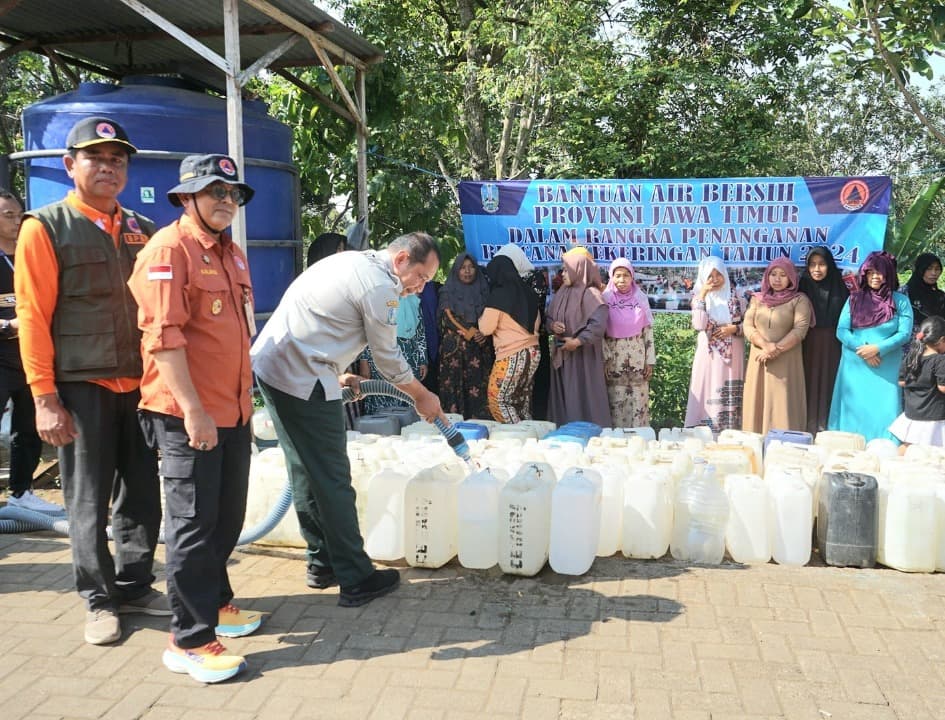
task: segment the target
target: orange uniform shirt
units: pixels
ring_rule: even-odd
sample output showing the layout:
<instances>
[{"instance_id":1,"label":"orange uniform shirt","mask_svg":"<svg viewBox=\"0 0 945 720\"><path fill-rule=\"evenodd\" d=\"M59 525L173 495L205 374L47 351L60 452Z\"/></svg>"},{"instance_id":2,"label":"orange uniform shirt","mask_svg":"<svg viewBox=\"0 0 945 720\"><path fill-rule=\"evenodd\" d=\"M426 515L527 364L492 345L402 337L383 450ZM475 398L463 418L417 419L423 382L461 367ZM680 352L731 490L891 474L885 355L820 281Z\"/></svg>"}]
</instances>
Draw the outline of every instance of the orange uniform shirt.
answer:
<instances>
[{"instance_id":1,"label":"orange uniform shirt","mask_svg":"<svg viewBox=\"0 0 945 720\"><path fill-rule=\"evenodd\" d=\"M226 236L221 242L204 231L187 215L159 230L137 256L135 267L128 284L138 304L138 324L142 332L143 377L141 383L141 408L183 418L180 406L159 374L153 352L184 347L191 379L204 409L219 427L233 427L247 423L252 413L251 390L252 376L249 354L250 338L246 307L253 309L252 290L247 260L242 250Z\"/></svg>"},{"instance_id":2,"label":"orange uniform shirt","mask_svg":"<svg viewBox=\"0 0 945 720\"><path fill-rule=\"evenodd\" d=\"M35 218L27 217L20 228L16 250L14 279L19 329L20 350L27 381L34 397L56 393L55 376L55 350L51 333L53 315L58 302L59 288L59 266L51 240L43 224ZM104 214L79 200L71 190L66 201L113 238L117 250L119 244L122 214L119 206L113 215ZM90 381L117 393L130 392L139 386L139 378L110 378Z\"/></svg>"}]
</instances>

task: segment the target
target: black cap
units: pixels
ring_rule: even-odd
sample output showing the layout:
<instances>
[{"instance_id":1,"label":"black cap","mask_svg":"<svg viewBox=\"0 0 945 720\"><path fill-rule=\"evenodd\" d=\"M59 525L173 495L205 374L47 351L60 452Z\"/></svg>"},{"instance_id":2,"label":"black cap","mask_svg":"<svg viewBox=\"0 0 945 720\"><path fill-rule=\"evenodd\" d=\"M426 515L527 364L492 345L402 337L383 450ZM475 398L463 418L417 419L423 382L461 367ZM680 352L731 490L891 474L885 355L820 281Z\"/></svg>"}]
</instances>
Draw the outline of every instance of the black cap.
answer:
<instances>
[{"instance_id":1,"label":"black cap","mask_svg":"<svg viewBox=\"0 0 945 720\"><path fill-rule=\"evenodd\" d=\"M234 160L227 155L213 154L191 155L184 158L181 163L179 173L179 184L167 191L168 200L174 205L180 207L182 204L177 194L195 194L215 182L221 182L231 185L239 186L243 190L244 198L241 205L248 203L254 195L254 190L248 185L239 180L238 169Z\"/></svg>"},{"instance_id":2,"label":"black cap","mask_svg":"<svg viewBox=\"0 0 945 720\"><path fill-rule=\"evenodd\" d=\"M117 143L123 146L129 154L137 153L137 149L128 139L127 133L118 123L108 118L97 116L83 119L74 124L67 137L66 146L69 150L86 148L94 145L111 142Z\"/></svg>"}]
</instances>

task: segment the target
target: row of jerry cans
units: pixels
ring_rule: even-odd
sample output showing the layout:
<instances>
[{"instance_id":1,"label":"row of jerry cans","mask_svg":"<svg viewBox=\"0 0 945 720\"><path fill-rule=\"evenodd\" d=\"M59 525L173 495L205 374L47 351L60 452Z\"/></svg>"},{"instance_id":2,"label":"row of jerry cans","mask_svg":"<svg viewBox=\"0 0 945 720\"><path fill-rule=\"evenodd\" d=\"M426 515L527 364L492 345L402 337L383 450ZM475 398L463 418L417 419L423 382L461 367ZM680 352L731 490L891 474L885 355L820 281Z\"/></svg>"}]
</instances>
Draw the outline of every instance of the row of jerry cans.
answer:
<instances>
[{"instance_id":1,"label":"row of jerry cans","mask_svg":"<svg viewBox=\"0 0 945 720\"><path fill-rule=\"evenodd\" d=\"M457 555L464 567L485 568L498 564L505 573L533 576L548 561L556 572L580 575L589 569L595 556L609 556L621 549L628 558L660 558L670 549L674 558L702 563L721 563L726 547L737 561L767 562L772 556L781 563L804 564L810 557L811 519L809 489L799 478L795 485L782 483L758 500L755 484L736 481L725 491L710 466L698 465L677 485L668 469L642 464L628 475L622 469L607 465L569 469L556 484L554 471L548 464L532 463L524 466L509 480L503 471L487 469L463 478L461 468L431 467L413 476L387 468L370 480L364 530L366 551L374 559L392 561L404 557L410 566L439 567ZM751 513L760 513L766 520L762 524ZM765 539L758 539L759 527Z\"/></svg>"},{"instance_id":2,"label":"row of jerry cans","mask_svg":"<svg viewBox=\"0 0 945 720\"><path fill-rule=\"evenodd\" d=\"M726 546L733 559L743 562L763 562L771 556L780 563L803 564L809 560L809 522L824 514L827 498L821 495L829 472L878 477L875 525L862 518L871 516L850 499L832 505L836 510L818 524L821 553L828 564L865 566L871 564L867 528L875 527L874 555L881 563L905 571L945 570L945 485L924 479L945 477L945 450L914 445L901 457L874 441L866 444L861 436L848 433L820 433L814 446L769 441L764 455L769 467L764 479L745 477L743 462L726 469L727 445L703 447L700 455L715 464L730 500L731 512L725 535ZM666 526L685 526L672 520L684 516L676 491L692 467L692 456L682 450L698 441L692 436L643 444L638 428L627 432L606 429L582 451L573 444L548 447L533 456L550 458L561 476L571 461L591 465L600 476L602 496L597 555L609 555L621 548L629 557L659 557L665 553ZM395 438L378 438L371 446L379 455L370 463L352 457L352 472L358 492L359 515L364 524L368 495L367 482L381 464L421 458L427 464L455 459L440 438L417 442ZM254 456L246 523L250 526L267 514L272 501L286 484L282 451L274 447ZM294 515L290 512L264 542L297 546L302 545ZM783 521L767 523L775 530L764 531L758 519L772 516L759 510L771 504L760 496L763 484L765 493L773 486ZM850 543L846 530L835 536L826 530L848 525L855 517L862 536ZM253 419L257 434L264 438L274 434L271 421L259 413ZM630 460L642 458L636 453L621 454L628 443L651 447L643 456L644 466ZM867 479L858 496L870 498L872 479ZM513 467L516 443L510 442L506 458ZM850 514L846 522L830 524L829 517ZM465 474L459 465L452 470L458 479ZM807 522L801 508L811 508ZM762 437L744 433L754 442ZM806 496L798 477L808 486ZM403 468L408 480L414 471ZM679 550L675 555L691 558ZM492 450L506 443L493 443Z\"/></svg>"},{"instance_id":3,"label":"row of jerry cans","mask_svg":"<svg viewBox=\"0 0 945 720\"><path fill-rule=\"evenodd\" d=\"M598 472L578 467L557 482L552 468L545 463L525 464L511 479L503 470L485 469L465 477L460 466L443 465L424 469L412 476L387 467L370 480L364 529L365 549L373 559L387 561L404 558L410 566L439 568L458 554L461 565L471 568L489 568L498 564L505 573L530 576L538 573L548 560L557 572L578 575L587 571L598 551L604 481Z\"/></svg>"},{"instance_id":4,"label":"row of jerry cans","mask_svg":"<svg viewBox=\"0 0 945 720\"><path fill-rule=\"evenodd\" d=\"M700 466L676 486L666 469L642 465L628 476L606 465L570 469L556 485L552 468L537 463L526 466L506 483L501 470L485 470L463 479L459 467L444 485L442 471L426 470L412 480L406 473L395 473L403 490L403 533L397 521L399 498L392 497L381 515L375 514L385 492L373 482L365 531L367 551L377 560L395 560L405 556L409 564L437 568L458 554L461 565L472 568L490 567L498 563L504 572L525 575L537 573L548 559L556 572L577 575L587 571L595 555L606 556L621 549L627 557L660 558L669 550L675 559L704 563L720 563L726 550L736 562L805 565L811 558L813 521L811 488L798 471L775 472L767 482L757 475L729 475L722 486L711 470ZM846 472L829 472L822 475L817 529L821 553L827 564L869 567L876 560L905 571L933 571L942 542L939 518L945 514L945 485L936 490L927 484L889 484L880 488L872 476Z\"/></svg>"}]
</instances>

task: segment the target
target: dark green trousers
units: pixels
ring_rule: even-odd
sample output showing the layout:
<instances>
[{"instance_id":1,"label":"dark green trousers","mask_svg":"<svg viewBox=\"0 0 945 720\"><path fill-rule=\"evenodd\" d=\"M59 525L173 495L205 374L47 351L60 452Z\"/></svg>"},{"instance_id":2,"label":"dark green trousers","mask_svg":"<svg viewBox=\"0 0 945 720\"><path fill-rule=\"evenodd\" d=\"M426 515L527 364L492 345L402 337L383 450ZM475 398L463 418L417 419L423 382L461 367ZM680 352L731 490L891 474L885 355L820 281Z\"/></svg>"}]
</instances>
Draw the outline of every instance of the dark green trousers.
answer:
<instances>
[{"instance_id":1,"label":"dark green trousers","mask_svg":"<svg viewBox=\"0 0 945 720\"><path fill-rule=\"evenodd\" d=\"M307 544L309 565L317 567L331 567L342 588L358 584L374 571L373 564L364 549L355 507L356 494L351 482L350 466L346 451L346 432L342 400L326 400L321 382L317 383L311 396L306 401L289 395L258 380L258 384L271 415L285 458L301 533Z\"/></svg>"}]
</instances>

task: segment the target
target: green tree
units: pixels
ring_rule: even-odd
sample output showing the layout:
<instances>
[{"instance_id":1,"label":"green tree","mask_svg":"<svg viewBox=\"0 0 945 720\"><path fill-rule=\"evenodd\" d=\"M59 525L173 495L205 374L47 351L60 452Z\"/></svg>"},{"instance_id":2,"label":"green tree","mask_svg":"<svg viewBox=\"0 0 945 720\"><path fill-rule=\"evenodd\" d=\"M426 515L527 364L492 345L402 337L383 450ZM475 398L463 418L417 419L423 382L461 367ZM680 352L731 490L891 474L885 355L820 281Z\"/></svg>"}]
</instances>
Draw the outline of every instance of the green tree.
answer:
<instances>
[{"instance_id":1,"label":"green tree","mask_svg":"<svg viewBox=\"0 0 945 720\"><path fill-rule=\"evenodd\" d=\"M809 23L783 24L767 5L751 4L732 14L727 6L708 0L685 2L642 0L629 6L597 0L566 2L558 0L449 1L354 0L344 4L346 21L386 51L385 64L369 76L373 163L372 197L374 222L391 225L427 216L407 211L414 199L445 212L439 232L461 243L454 188L459 179L539 177L632 177L783 174L789 167L774 129L779 108L790 103L792 74L801 55L817 48ZM417 167L440 173L424 177Z\"/></svg>"},{"instance_id":2,"label":"green tree","mask_svg":"<svg viewBox=\"0 0 945 720\"><path fill-rule=\"evenodd\" d=\"M629 151L618 170L621 177L681 177L789 174L791 160L782 153L784 138L774 130L780 113L791 104L798 63L803 56L818 52L819 44L812 34L813 24L808 22L785 24L766 2L741 3L736 9L712 0L672 2L665 0L641 0L627 5L616 18L624 30L628 50L620 107L625 108L614 124Z\"/></svg>"},{"instance_id":3,"label":"green tree","mask_svg":"<svg viewBox=\"0 0 945 720\"><path fill-rule=\"evenodd\" d=\"M790 0L781 7L787 15L795 19L810 19L818 24L817 33L831 45L830 56L834 66L850 79L860 81L879 77L892 81L909 109L927 131L941 143L945 143L945 129L939 117L927 113L913 90L911 82L914 74L932 80L934 74L930 59L935 56L945 58L945 4L926 0L849 0L845 3L828 0Z\"/></svg>"},{"instance_id":4,"label":"green tree","mask_svg":"<svg viewBox=\"0 0 945 720\"><path fill-rule=\"evenodd\" d=\"M891 83L871 81L851 83L827 69L808 64L799 74L792 104L781 112L776 122L776 132L784 140L784 153L795 162L794 174L803 175L859 175L882 174L893 177L893 199L886 247L900 258L900 268L907 267L918 253L928 250L938 252L945 244L945 193L938 193L935 180L945 174L945 147L932 137L903 101ZM938 117L945 115L945 95L938 93L923 97L922 102L928 113Z\"/></svg>"},{"instance_id":5,"label":"green tree","mask_svg":"<svg viewBox=\"0 0 945 720\"><path fill-rule=\"evenodd\" d=\"M23 150L23 139L21 129L21 118L23 109L36 101L74 88L82 77L65 75L43 56L28 52L20 52L0 60L0 156ZM18 164L11 164L11 184L18 193L23 194L23 178Z\"/></svg>"}]
</instances>

